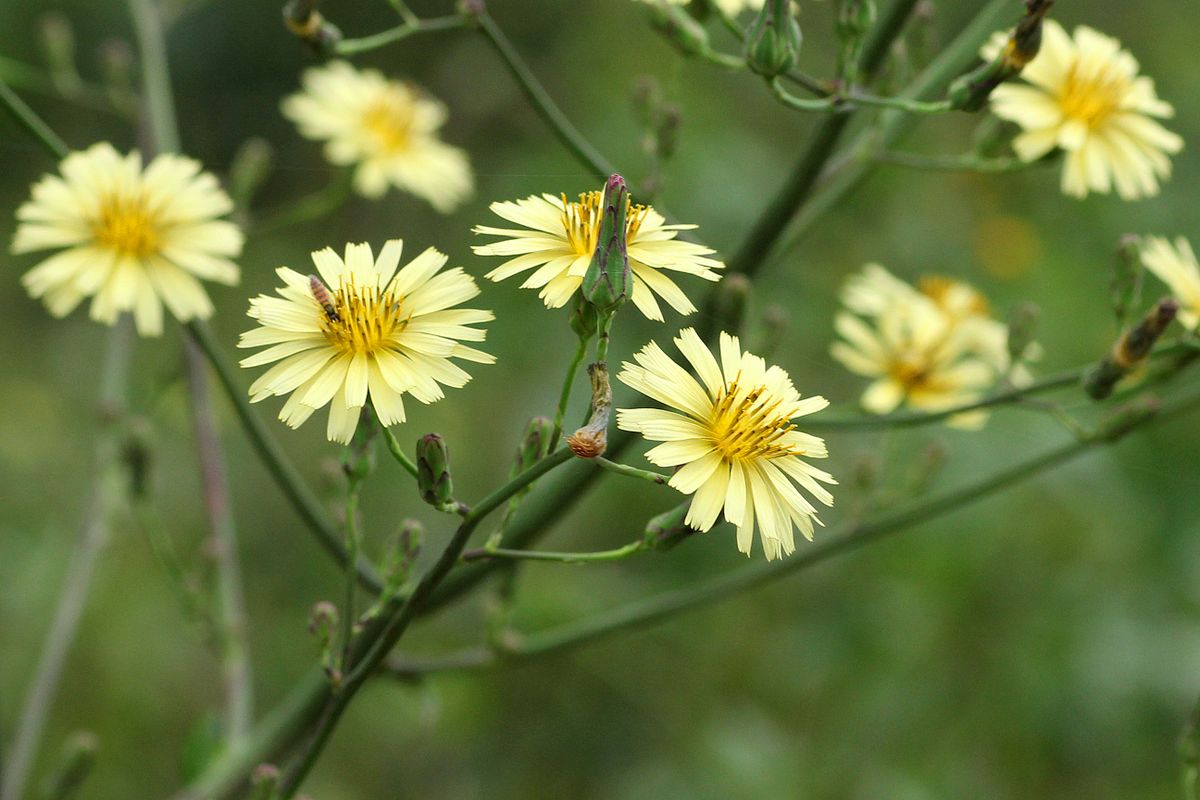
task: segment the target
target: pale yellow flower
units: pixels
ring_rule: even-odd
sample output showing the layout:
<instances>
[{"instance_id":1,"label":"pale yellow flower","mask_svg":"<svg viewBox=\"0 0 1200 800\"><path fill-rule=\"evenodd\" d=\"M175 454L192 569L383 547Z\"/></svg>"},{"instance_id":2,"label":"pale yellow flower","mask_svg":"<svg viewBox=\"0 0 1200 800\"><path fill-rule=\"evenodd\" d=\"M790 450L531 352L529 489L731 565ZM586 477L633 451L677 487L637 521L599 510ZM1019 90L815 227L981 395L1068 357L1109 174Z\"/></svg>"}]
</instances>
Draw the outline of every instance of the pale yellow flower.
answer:
<instances>
[{"instance_id":1,"label":"pale yellow flower","mask_svg":"<svg viewBox=\"0 0 1200 800\"><path fill-rule=\"evenodd\" d=\"M252 403L272 396L289 394L279 418L295 429L317 409L330 404L327 437L332 441L349 443L368 398L383 425L405 421L402 394L410 394L420 402L431 403L444 397L441 386L462 387L471 376L450 360L454 358L480 363L494 363L494 357L461 343L483 341L486 332L469 326L494 319L491 311L453 308L479 294L476 282L459 268L441 271L448 257L430 247L397 271L403 249L401 240L389 240L375 259L368 244L347 244L344 259L329 248L311 254L318 275L304 275L283 266L276 271L285 284L276 290L281 297L262 295L252 300L248 314L262 326L243 333L238 347L267 347L240 362L246 368L279 361L249 387Z\"/></svg>"},{"instance_id":2,"label":"pale yellow flower","mask_svg":"<svg viewBox=\"0 0 1200 800\"><path fill-rule=\"evenodd\" d=\"M1178 236L1173 246L1167 239L1160 237L1150 237L1141 248L1141 258L1145 266L1169 287L1173 295L1180 303L1178 318L1181 324L1190 329L1195 329L1200 321L1200 269L1195 252L1186 238Z\"/></svg>"},{"instance_id":3,"label":"pale yellow flower","mask_svg":"<svg viewBox=\"0 0 1200 800\"><path fill-rule=\"evenodd\" d=\"M303 78L304 90L283 100L283 113L297 124L302 136L326 142L325 155L331 163L342 166L355 164L354 185L360 193L373 199L382 196L390 185L424 199L440 212L450 212L470 196L474 180L465 151L442 142L436 134L448 117L445 106L409 84L389 79L376 70L358 70L342 60L305 71Z\"/></svg>"},{"instance_id":4,"label":"pale yellow flower","mask_svg":"<svg viewBox=\"0 0 1200 800\"><path fill-rule=\"evenodd\" d=\"M90 318L111 325L122 312L132 311L139 334L150 336L161 334L163 303L179 321L208 318L214 309L199 279L234 285L239 279L238 267L230 260L240 254L244 236L234 224L217 218L233 209L231 201L211 174L202 171L199 162L176 155L160 154L143 170L141 155L135 151L123 157L109 144L99 143L84 151L70 153L60 164L60 175L47 175L33 186L31 199L17 210L18 225L12 246L13 254L61 249L24 275L21 281L33 297L40 298L55 317L67 316L84 298L91 297Z\"/></svg>"},{"instance_id":5,"label":"pale yellow flower","mask_svg":"<svg viewBox=\"0 0 1200 800\"><path fill-rule=\"evenodd\" d=\"M797 488L796 483L823 504L832 505L833 497L820 483L836 484L831 475L808 464L804 459L828 457L824 440L797 430L791 420L824 409L829 402L819 395L802 399L786 372L778 366L767 366L762 358L741 350L739 339L723 332L720 338L720 364L692 328L684 329L674 343L700 378L699 382L652 341L634 356L636 364L624 363L618 378L629 386L676 411L645 408L617 410L618 427L639 433L648 440L662 442L646 453L647 459L660 467L678 467L668 485L693 498L685 521L690 527L708 532L721 514L737 528L738 550L749 555L756 525L768 561L795 551L794 532L796 526L811 541L818 510Z\"/></svg>"},{"instance_id":6,"label":"pale yellow flower","mask_svg":"<svg viewBox=\"0 0 1200 800\"><path fill-rule=\"evenodd\" d=\"M1020 73L1027 85L1011 83L997 87L991 97L991 109L1000 117L1015 123L1025 130L1012 143L1017 154L1023 161L1033 161L1060 147L1066 155L1061 189L1070 196L1084 197L1091 191L1109 193L1114 187L1121 198L1131 200L1158 194L1159 180L1168 178L1172 170L1168 155L1180 152L1184 140L1152 119L1173 117L1173 106L1157 97L1152 79L1139 75L1139 64L1115 39L1083 25L1076 28L1072 39L1059 23L1051 20L1045 21L1040 54ZM994 41L985 51L985 56L995 55L999 45Z\"/></svg>"},{"instance_id":7,"label":"pale yellow flower","mask_svg":"<svg viewBox=\"0 0 1200 800\"><path fill-rule=\"evenodd\" d=\"M497 281L534 269L522 284L522 288L537 288L547 308L563 307L579 288L595 250L603 211L601 191L582 193L577 203L547 194L509 202L494 202L489 208L500 217L522 227L517 229L475 226L474 233L510 237L472 248L476 254L509 258L485 277ZM697 308L663 271L675 271L717 282L723 263L710 257L714 251L708 247L676 239L679 231L697 228L689 224L668 224L652 207L630 204L627 214L627 252L633 277L633 303L647 318L659 321L663 319L656 295L681 314L691 314Z\"/></svg>"},{"instance_id":8,"label":"pale yellow flower","mask_svg":"<svg viewBox=\"0 0 1200 800\"><path fill-rule=\"evenodd\" d=\"M873 263L848 281L842 300L847 310L837 315L834 326L843 339L833 345L830 353L853 373L874 379L862 397L862 406L873 413L889 413L903 404L926 411L940 411L979 399L1003 376L1020 385L1030 379L1022 364L1013 369L1007 349L1007 327L991 317L984 297L966 283L936 276L923 280L918 290ZM977 413L954 416L950 422L961 427L977 427L987 416Z\"/></svg>"},{"instance_id":9,"label":"pale yellow flower","mask_svg":"<svg viewBox=\"0 0 1200 800\"><path fill-rule=\"evenodd\" d=\"M715 0L715 4L725 13L731 16L735 16L747 9L758 10L762 8L764 0ZM692 0L660 0L668 5L687 5ZM659 0L640 0L641 2L652 4Z\"/></svg>"}]
</instances>

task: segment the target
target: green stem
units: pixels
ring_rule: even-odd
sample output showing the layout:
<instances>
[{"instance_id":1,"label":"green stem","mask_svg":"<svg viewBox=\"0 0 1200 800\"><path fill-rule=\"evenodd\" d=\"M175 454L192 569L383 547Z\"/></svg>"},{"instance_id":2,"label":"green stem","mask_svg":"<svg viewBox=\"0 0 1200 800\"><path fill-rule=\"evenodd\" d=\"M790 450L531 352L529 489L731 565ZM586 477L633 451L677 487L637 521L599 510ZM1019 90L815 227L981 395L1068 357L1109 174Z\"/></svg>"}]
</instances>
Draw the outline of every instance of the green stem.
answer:
<instances>
[{"instance_id":1,"label":"green stem","mask_svg":"<svg viewBox=\"0 0 1200 800\"><path fill-rule=\"evenodd\" d=\"M225 722L229 746L236 746L249 731L253 718L253 682L247 635L247 621L238 555L238 542L226 469L215 417L208 390L204 358L193 340L185 338L185 360L205 505L214 545L212 549L217 579L217 601L218 639L224 679L225 705Z\"/></svg>"},{"instance_id":2,"label":"green stem","mask_svg":"<svg viewBox=\"0 0 1200 800\"><path fill-rule=\"evenodd\" d=\"M344 608L342 610L342 629L340 653L338 660L339 671L343 668L350 651L354 635L354 624L357 617L355 610L355 594L357 586L356 576L353 570L347 568L346 572ZM361 481L352 477L347 494L345 509L345 526L346 532L345 541L348 557L348 563L358 563L361 537L357 518Z\"/></svg>"},{"instance_id":3,"label":"green stem","mask_svg":"<svg viewBox=\"0 0 1200 800\"><path fill-rule=\"evenodd\" d=\"M98 403L101 428L97 437L93 458L95 473L90 497L48 633L42 647L12 740L8 747L0 781L0 800L20 800L25 790L69 653L77 633L97 563L110 538L111 517L124 493L121 483L120 422L124 414L133 333L128 319L122 319L110 334L102 372Z\"/></svg>"},{"instance_id":4,"label":"green stem","mask_svg":"<svg viewBox=\"0 0 1200 800\"><path fill-rule=\"evenodd\" d=\"M597 457L591 460L603 469L621 475L651 482L660 485L664 485L669 481L669 476L654 471L641 469L611 461L603 457Z\"/></svg>"},{"instance_id":5,"label":"green stem","mask_svg":"<svg viewBox=\"0 0 1200 800\"><path fill-rule=\"evenodd\" d=\"M913 114L941 114L955 111L949 101L925 101L910 99L901 96L895 97L881 97L852 91L844 100L855 105L891 109Z\"/></svg>"},{"instance_id":6,"label":"green stem","mask_svg":"<svg viewBox=\"0 0 1200 800\"><path fill-rule=\"evenodd\" d=\"M152 0L128 0L135 28L142 65L142 74L145 109L148 116L150 136L154 143L156 152L165 153L180 152L180 141L170 83L169 67L164 33L158 7Z\"/></svg>"},{"instance_id":7,"label":"green stem","mask_svg":"<svg viewBox=\"0 0 1200 800\"><path fill-rule=\"evenodd\" d=\"M225 361L207 325L197 320L186 324L186 329L199 345L217 374L219 381L260 458L293 507L324 549L330 554L343 570L349 562L348 556L336 526L329 520L320 503L251 407L231 368ZM375 595L381 590L382 584L373 567L361 558L357 566L358 580L364 588Z\"/></svg>"},{"instance_id":8,"label":"green stem","mask_svg":"<svg viewBox=\"0 0 1200 800\"><path fill-rule=\"evenodd\" d=\"M940 156L891 151L876 154L874 158L879 163L929 171L972 172L987 174L996 174L1023 171L1041 163L1040 161L1023 161L1017 158L983 158L972 154L956 156Z\"/></svg>"},{"instance_id":9,"label":"green stem","mask_svg":"<svg viewBox=\"0 0 1200 800\"><path fill-rule=\"evenodd\" d=\"M617 171L592 145L564 114L535 76L510 41L488 13L482 12L473 16L482 32L500 57L534 109L554 132L565 147L599 179L606 179Z\"/></svg>"},{"instance_id":10,"label":"green stem","mask_svg":"<svg viewBox=\"0 0 1200 800\"><path fill-rule=\"evenodd\" d=\"M0 81L6 82L13 88L27 91L47 97L66 101L72 104L88 109L125 117L128 113L107 96L105 87L89 83L81 83L72 90L66 91L57 84L52 76L43 70L13 59L0 56Z\"/></svg>"},{"instance_id":11,"label":"green stem","mask_svg":"<svg viewBox=\"0 0 1200 800\"><path fill-rule=\"evenodd\" d=\"M462 15L447 15L447 16L418 20L410 20L398 26L366 37L343 40L334 45L334 52L339 55L346 56L374 50L418 34L458 29L465 27L467 20Z\"/></svg>"},{"instance_id":12,"label":"green stem","mask_svg":"<svg viewBox=\"0 0 1200 800\"><path fill-rule=\"evenodd\" d=\"M0 80L0 101L13 119L43 146L57 159L65 158L71 148L4 82Z\"/></svg>"},{"instance_id":13,"label":"green stem","mask_svg":"<svg viewBox=\"0 0 1200 800\"><path fill-rule=\"evenodd\" d=\"M643 551L648 547L641 539L619 548L606 551L574 553L519 550L486 547L467 550L462 553L462 561L470 561L494 558L521 560L544 561L573 564L608 562L620 560Z\"/></svg>"},{"instance_id":14,"label":"green stem","mask_svg":"<svg viewBox=\"0 0 1200 800\"><path fill-rule=\"evenodd\" d=\"M585 358L590 337L580 336L577 341L577 347L571 361L560 393L560 397L555 416L553 430L550 439L549 448L551 452L558 448L562 434L564 421L573 383L581 365Z\"/></svg>"},{"instance_id":15,"label":"green stem","mask_svg":"<svg viewBox=\"0 0 1200 800\"><path fill-rule=\"evenodd\" d=\"M379 421L379 426L385 441L388 450L394 458L412 477L416 478L418 474L417 466L405 453L399 442L389 428ZM379 419L377 414L371 415L377 420Z\"/></svg>"},{"instance_id":16,"label":"green stem","mask_svg":"<svg viewBox=\"0 0 1200 800\"><path fill-rule=\"evenodd\" d=\"M434 666L446 669L475 669L489 667L505 660L531 658L576 647L615 633L647 625L682 612L731 597L817 565L833 557L963 507L1048 471L1089 451L1113 442L1135 429L1185 412L1200 404L1200 392L1163 406L1158 414L1145 417L1136 423L1111 429L1102 429L1087 438L1061 446L955 491L869 520L844 525L839 535L808 547L792 558L723 575L710 583L673 592L630 604L622 608L545 632L516 638L517 645L487 659L477 648L439 660ZM401 661L400 676L409 679L418 676L417 663Z\"/></svg>"},{"instance_id":17,"label":"green stem","mask_svg":"<svg viewBox=\"0 0 1200 800\"><path fill-rule=\"evenodd\" d=\"M342 207L351 193L352 173L348 171L343 171L333 178L325 187L303 197L287 207L251 223L250 228L255 235L260 235L320 218Z\"/></svg>"}]
</instances>

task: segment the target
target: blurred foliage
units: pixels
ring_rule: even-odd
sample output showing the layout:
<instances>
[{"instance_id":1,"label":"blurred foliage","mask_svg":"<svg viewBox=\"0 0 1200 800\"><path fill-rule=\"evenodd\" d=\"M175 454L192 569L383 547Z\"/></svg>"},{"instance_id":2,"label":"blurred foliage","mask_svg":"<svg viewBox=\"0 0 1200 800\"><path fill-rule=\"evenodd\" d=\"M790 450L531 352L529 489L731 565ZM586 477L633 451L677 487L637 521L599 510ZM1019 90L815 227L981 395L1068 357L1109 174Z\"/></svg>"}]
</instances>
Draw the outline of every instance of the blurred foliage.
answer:
<instances>
[{"instance_id":1,"label":"blurred foliage","mask_svg":"<svg viewBox=\"0 0 1200 800\"><path fill-rule=\"evenodd\" d=\"M1200 691L1200 437L1194 419L1179 419L986 502L768 588L648 629L491 674L436 677L416 687L379 681L352 708L305 790L314 798L894 798L1176 798L1180 789L1176 740ZM1093 361L1115 336L1109 304L1112 253L1123 232L1200 235L1195 211L1200 159L1188 148L1160 198L1131 205L1105 196L1078 202L1060 196L1055 169L1008 176L929 174L885 166L801 244L765 269L750 300L749 331L758 330L770 301L784 305L790 318L774 355L803 390L852 406L862 386L827 357L837 290L847 273L874 259L908 279L929 271L962 277L985 289L1001 313L1027 298L1041 305L1045 373ZM683 61L651 31L635 2L495 2L493 12L569 115L634 183L653 173L633 99L640 76L653 75L683 118L660 201L728 256L804 145L815 119L781 110L755 78ZM0 322L0 466L0 742L9 736L60 586L88 485L101 331L80 312L55 322L17 284L34 259L3 256L6 311ZM41 772L73 730L88 729L99 737L97 764L82 797L162 797L176 787L221 698L218 667L132 519L122 518L103 561L42 749ZM409 40L357 60L422 84L451 107L446 139L469 150L479 179L476 200L448 218L395 192L376 204L353 198L331 216L249 239L240 288L213 288L216 331L232 352L249 296L272 289L278 264L303 268L313 248L402 235L415 248L436 245L478 277L491 266L471 254L469 226L488 220L487 203L543 191L575 193L598 185L553 141L478 35L453 31ZM255 204L267 213L326 185L336 174L278 112L311 57L282 29L278 2L191 1L178 6L169 45L185 150L221 174L249 137L270 141L276 158ZM454 447L457 492L475 500L501 481L529 415L551 412L574 341L564 317L510 283L484 288L497 315L486 346L501 359L439 405L411 408L402 443L436 430ZM259 709L268 708L317 657L304 623L312 602L340 597L342 581L276 490L221 402L246 577ZM867 499L850 478L871 458L878 484L898 488L932 441L944 443L949 458L934 491L1034 453L1067 435L1042 415L1005 409L978 435L935 429L830 436L831 470L844 480L831 521L857 512ZM529 631L744 566L726 530L670 551L608 566L529 565L522 573L515 624ZM181 553L198 567L206 536L176 333L138 344L133 410L151 425L153 499ZM1193 143L1200 128L1194 71L1200 8L1174 0L1097 0L1055 7L1068 27L1084 21L1121 38L1179 112L1171 127ZM5 0L0 56L44 64L36 33L50 12L72 25L83 79L121 68L119 42L132 38L122 2ZM546 537L553 549L601 549L627 542L677 495L610 478ZM432 552L448 533L446 519L422 504L407 475L385 462L365 490L367 547L376 554L403 517L425 521ZM26 94L74 147L105 139L129 149L137 137L123 117ZM6 119L0 121L0 207L14 210L51 162ZM477 598L447 610L406 638L405 652L432 654L477 641L484 604ZM275 430L303 471L333 501L338 495L337 453L315 421L297 433ZM803 69L827 75L836 59L832 3L803 2ZM940 1L909 43L910 58L925 58L980 4ZM905 146L924 152L965 152L975 118L928 119ZM339 0L326 11L350 37L397 24L384 0ZM617 359L670 330L626 314L612 344ZM420 15L446 14L450 0L412 2Z\"/></svg>"}]
</instances>

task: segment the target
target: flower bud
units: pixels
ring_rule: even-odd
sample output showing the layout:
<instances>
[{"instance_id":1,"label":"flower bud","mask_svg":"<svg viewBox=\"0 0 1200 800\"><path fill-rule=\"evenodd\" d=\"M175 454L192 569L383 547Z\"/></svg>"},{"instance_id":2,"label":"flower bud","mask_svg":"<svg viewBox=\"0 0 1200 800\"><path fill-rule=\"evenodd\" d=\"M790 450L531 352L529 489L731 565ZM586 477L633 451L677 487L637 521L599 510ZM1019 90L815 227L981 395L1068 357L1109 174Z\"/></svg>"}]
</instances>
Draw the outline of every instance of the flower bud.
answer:
<instances>
[{"instance_id":1,"label":"flower bud","mask_svg":"<svg viewBox=\"0 0 1200 800\"><path fill-rule=\"evenodd\" d=\"M598 326L598 319L596 309L586 300L582 294L576 294L570 311L569 326L576 336L582 339L590 338L596 333Z\"/></svg>"},{"instance_id":2,"label":"flower bud","mask_svg":"<svg viewBox=\"0 0 1200 800\"><path fill-rule=\"evenodd\" d=\"M997 57L954 81L949 88L947 98L954 109L972 112L982 109L986 104L993 90L1002 83L1016 77L1038 53L1041 45L1043 20L1054 0L1025 0L1026 12Z\"/></svg>"},{"instance_id":3,"label":"flower bud","mask_svg":"<svg viewBox=\"0 0 1200 800\"><path fill-rule=\"evenodd\" d=\"M612 313L632 295L632 277L626 250L626 226L629 203L629 194L624 179L618 174L613 174L606 184L602 201L603 207L596 247L591 262L584 276L581 289L584 297L599 313Z\"/></svg>"},{"instance_id":4,"label":"flower bud","mask_svg":"<svg viewBox=\"0 0 1200 800\"><path fill-rule=\"evenodd\" d=\"M290 0L283 8L284 22L289 31L303 41L319 55L328 55L333 53L334 47L343 37L341 32L337 27L325 20L316 9L318 0Z\"/></svg>"},{"instance_id":5,"label":"flower bud","mask_svg":"<svg viewBox=\"0 0 1200 800\"><path fill-rule=\"evenodd\" d=\"M1036 304L1029 302L1019 304L1013 308L1009 315L1007 326L1007 349L1009 357L1011 363L1015 364L1025 359L1027 352L1034 341L1041 314L1040 310Z\"/></svg>"},{"instance_id":6,"label":"flower bud","mask_svg":"<svg viewBox=\"0 0 1200 800\"><path fill-rule=\"evenodd\" d=\"M453 511L458 507L453 498L453 486L449 463L448 449L444 440L439 434L431 433L418 439L416 450L418 487L423 500L439 510Z\"/></svg>"},{"instance_id":7,"label":"flower bud","mask_svg":"<svg viewBox=\"0 0 1200 800\"><path fill-rule=\"evenodd\" d=\"M836 30L841 43L838 73L846 85L853 86L858 80L858 67L865 38L875 22L877 14L874 0L841 0L838 11Z\"/></svg>"},{"instance_id":8,"label":"flower bud","mask_svg":"<svg viewBox=\"0 0 1200 800\"><path fill-rule=\"evenodd\" d=\"M747 32L745 51L746 63L753 71L769 79L788 71L795 63L802 41L802 33L791 9L791 0L767 0Z\"/></svg>"},{"instance_id":9,"label":"flower bud","mask_svg":"<svg viewBox=\"0 0 1200 800\"><path fill-rule=\"evenodd\" d=\"M686 13L681 7L664 3L655 3L650 6L651 20L654 27L678 50L683 54L690 57L706 54L709 50L709 41L707 31L698 21Z\"/></svg>"},{"instance_id":10,"label":"flower bud","mask_svg":"<svg viewBox=\"0 0 1200 800\"><path fill-rule=\"evenodd\" d=\"M516 454L516 458L513 466L514 476L527 469L546 455L552 445L551 438L554 428L553 420L543 416L535 416L528 422Z\"/></svg>"},{"instance_id":11,"label":"flower bud","mask_svg":"<svg viewBox=\"0 0 1200 800\"><path fill-rule=\"evenodd\" d=\"M87 731L76 731L66 739L56 763L41 785L40 796L46 798L65 798L75 796L80 786L91 772L95 764L99 741L94 733Z\"/></svg>"},{"instance_id":12,"label":"flower bud","mask_svg":"<svg viewBox=\"0 0 1200 800\"><path fill-rule=\"evenodd\" d=\"M1143 278L1143 266L1141 258L1141 238L1135 235L1127 235L1122 238L1118 248L1113 279L1111 286L1111 295L1113 310L1119 325L1124 325L1131 308L1135 308L1140 302Z\"/></svg>"},{"instance_id":13,"label":"flower bud","mask_svg":"<svg viewBox=\"0 0 1200 800\"><path fill-rule=\"evenodd\" d=\"M400 523L399 528L389 542L382 564L385 587L380 598L395 596L407 581L414 563L419 555L424 537L424 528L418 520L406 519Z\"/></svg>"},{"instance_id":14,"label":"flower bud","mask_svg":"<svg viewBox=\"0 0 1200 800\"><path fill-rule=\"evenodd\" d=\"M281 778L281 773L278 767L272 764L264 763L258 765L253 771L250 779L251 787L250 800L273 800L277 795L278 784Z\"/></svg>"},{"instance_id":15,"label":"flower bud","mask_svg":"<svg viewBox=\"0 0 1200 800\"><path fill-rule=\"evenodd\" d=\"M342 456L342 470L352 484L359 484L366 480L374 470L376 463L376 457L374 445L376 430L375 425L365 424L360 424L356 429L350 445L344 449ZM364 409L364 415L370 413Z\"/></svg>"},{"instance_id":16,"label":"flower bud","mask_svg":"<svg viewBox=\"0 0 1200 800\"><path fill-rule=\"evenodd\" d=\"M1150 353L1154 345L1177 315L1180 304L1174 297L1166 297L1159 301L1151 311L1133 328L1125 332L1118 340L1109 354L1084 377L1084 389L1093 399L1100 400L1109 397L1118 381L1139 366Z\"/></svg>"},{"instance_id":17,"label":"flower bud","mask_svg":"<svg viewBox=\"0 0 1200 800\"><path fill-rule=\"evenodd\" d=\"M668 511L654 517L648 521L644 531L644 542L653 549L664 551L671 549L678 545L698 532L686 525L684 521L691 503L690 499Z\"/></svg>"},{"instance_id":18,"label":"flower bud","mask_svg":"<svg viewBox=\"0 0 1200 800\"><path fill-rule=\"evenodd\" d=\"M73 29L68 19L61 13L54 12L44 15L40 21L41 43L45 59L55 88L68 97L78 93L82 87L82 81L76 66L76 42Z\"/></svg>"}]
</instances>

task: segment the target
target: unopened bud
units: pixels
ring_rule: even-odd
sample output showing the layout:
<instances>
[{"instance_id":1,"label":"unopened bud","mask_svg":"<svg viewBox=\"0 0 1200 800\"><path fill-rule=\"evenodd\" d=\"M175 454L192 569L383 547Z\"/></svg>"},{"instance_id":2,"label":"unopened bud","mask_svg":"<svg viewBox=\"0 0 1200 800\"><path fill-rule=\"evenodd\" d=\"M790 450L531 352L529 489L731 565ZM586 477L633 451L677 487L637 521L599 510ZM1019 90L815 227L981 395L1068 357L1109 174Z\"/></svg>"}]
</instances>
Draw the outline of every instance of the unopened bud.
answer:
<instances>
[{"instance_id":1,"label":"unopened bud","mask_svg":"<svg viewBox=\"0 0 1200 800\"><path fill-rule=\"evenodd\" d=\"M682 111L677 105L667 104L662 107L660 118L656 133L656 150L658 158L662 161L668 160L674 155L678 145L679 133L682 123Z\"/></svg>"},{"instance_id":2,"label":"unopened bud","mask_svg":"<svg viewBox=\"0 0 1200 800\"><path fill-rule=\"evenodd\" d=\"M418 439L416 450L418 487L423 500L438 509L445 511L456 511L457 505L453 498L453 485L449 462L448 448L444 440L439 434L431 433Z\"/></svg>"},{"instance_id":3,"label":"unopened bud","mask_svg":"<svg viewBox=\"0 0 1200 800\"><path fill-rule=\"evenodd\" d=\"M344 449L342 456L342 470L352 484L357 484L366 480L374 470L376 463L375 443L376 428L368 419L364 419L365 424L358 425L349 446ZM366 408L361 412L365 416L371 413Z\"/></svg>"},{"instance_id":4,"label":"unopened bud","mask_svg":"<svg viewBox=\"0 0 1200 800\"><path fill-rule=\"evenodd\" d=\"M691 57L707 53L710 49L707 31L699 22L684 11L681 7L664 3L656 3L649 6L652 24L675 48L685 55Z\"/></svg>"},{"instance_id":5,"label":"unopened bud","mask_svg":"<svg viewBox=\"0 0 1200 800\"><path fill-rule=\"evenodd\" d=\"M76 43L73 28L67 17L60 13L52 12L43 16L40 21L41 42L45 60L55 87L65 95L70 96L79 92L82 86L82 81L76 66Z\"/></svg>"},{"instance_id":6,"label":"unopened bud","mask_svg":"<svg viewBox=\"0 0 1200 800\"><path fill-rule=\"evenodd\" d=\"M251 800L273 800L277 795L277 791L281 776L279 768L272 764L263 763L256 767L251 776L251 791L250 796Z\"/></svg>"},{"instance_id":7,"label":"unopened bud","mask_svg":"<svg viewBox=\"0 0 1200 800\"><path fill-rule=\"evenodd\" d=\"M320 601L314 605L310 611L308 627L309 632L323 641L331 637L340 619L339 611L335 605L328 601Z\"/></svg>"},{"instance_id":8,"label":"unopened bud","mask_svg":"<svg viewBox=\"0 0 1200 800\"><path fill-rule=\"evenodd\" d=\"M585 299L601 314L612 313L632 296L632 277L626 249L626 235L627 217L630 203L628 190L624 180L619 174L613 174L609 179L604 190L599 230L596 247L590 264L583 278L581 289Z\"/></svg>"},{"instance_id":9,"label":"unopened bud","mask_svg":"<svg viewBox=\"0 0 1200 800\"><path fill-rule=\"evenodd\" d=\"M836 25L837 34L842 43L839 58L839 75L847 85L853 86L858 80L858 67L865 37L874 24L877 15L875 3L871 0L841 0Z\"/></svg>"},{"instance_id":10,"label":"unopened bud","mask_svg":"<svg viewBox=\"0 0 1200 800\"><path fill-rule=\"evenodd\" d=\"M598 328L598 317L595 307L590 304L582 294L577 293L573 301L569 318L569 326L576 336L582 339L587 339L594 335Z\"/></svg>"},{"instance_id":11,"label":"unopened bud","mask_svg":"<svg viewBox=\"0 0 1200 800\"><path fill-rule=\"evenodd\" d=\"M1027 353L1035 338L1041 315L1039 307L1031 302L1023 302L1015 306L1009 314L1007 326L1007 347L1010 363L1015 364L1025 359Z\"/></svg>"},{"instance_id":12,"label":"unopened bud","mask_svg":"<svg viewBox=\"0 0 1200 800\"><path fill-rule=\"evenodd\" d=\"M656 79L650 75L644 75L638 77L634 84L632 95L633 108L638 120L643 127L649 127L653 125L662 101L662 91Z\"/></svg>"},{"instance_id":13,"label":"unopened bud","mask_svg":"<svg viewBox=\"0 0 1200 800\"><path fill-rule=\"evenodd\" d=\"M996 58L954 81L948 91L948 98L952 108L970 112L978 111L985 106L993 90L1002 83L1015 78L1038 53L1041 45L1043 21L1054 0L1026 0L1026 13L1013 31L1004 47Z\"/></svg>"},{"instance_id":14,"label":"unopened bud","mask_svg":"<svg viewBox=\"0 0 1200 800\"><path fill-rule=\"evenodd\" d=\"M56 763L41 785L41 798L64 798L76 796L79 788L90 774L95 764L99 743L95 734L87 731L77 731L69 736L63 746Z\"/></svg>"},{"instance_id":15,"label":"unopened bud","mask_svg":"<svg viewBox=\"0 0 1200 800\"><path fill-rule=\"evenodd\" d=\"M751 281L742 273L730 273L721 280L714 289L712 312L720 329L736 333L740 331L744 321L751 290Z\"/></svg>"},{"instance_id":16,"label":"unopened bud","mask_svg":"<svg viewBox=\"0 0 1200 800\"><path fill-rule=\"evenodd\" d=\"M122 447L122 456L129 479L131 496L138 499L144 498L148 493L153 459L152 452L153 435L149 425L143 418L135 418L129 423Z\"/></svg>"},{"instance_id":17,"label":"unopened bud","mask_svg":"<svg viewBox=\"0 0 1200 800\"><path fill-rule=\"evenodd\" d=\"M648 521L644 531L644 542L649 546L657 550L665 551L673 548L697 533L695 529L691 528L684 522L691 503L690 499L670 510L654 517Z\"/></svg>"},{"instance_id":18,"label":"unopened bud","mask_svg":"<svg viewBox=\"0 0 1200 800\"><path fill-rule=\"evenodd\" d=\"M1126 332L1118 339L1109 355L1087 373L1084 380L1085 391L1094 399L1100 400L1109 396L1118 381L1139 366L1150 353L1154 345L1177 315L1180 303L1172 296L1159 301L1151 311L1134 327Z\"/></svg>"},{"instance_id":19,"label":"unopened bud","mask_svg":"<svg viewBox=\"0 0 1200 800\"><path fill-rule=\"evenodd\" d=\"M266 139L259 137L251 137L243 142L235 153L229 172L230 193L236 205L242 208L247 206L266 180L271 171L274 158L274 150Z\"/></svg>"},{"instance_id":20,"label":"unopened bud","mask_svg":"<svg viewBox=\"0 0 1200 800\"><path fill-rule=\"evenodd\" d=\"M418 520L404 519L390 541L383 560L383 571L385 582L384 595L394 596L406 582L420 552L424 537L424 528Z\"/></svg>"},{"instance_id":21,"label":"unopened bud","mask_svg":"<svg viewBox=\"0 0 1200 800\"><path fill-rule=\"evenodd\" d=\"M769 79L786 72L794 66L802 41L801 29L791 10L791 0L766 0L758 15L747 31L745 50L746 64L755 72Z\"/></svg>"},{"instance_id":22,"label":"unopened bud","mask_svg":"<svg viewBox=\"0 0 1200 800\"><path fill-rule=\"evenodd\" d=\"M553 434L554 424L552 420L543 416L535 416L527 423L513 466L514 475L524 471L532 466L547 454L552 445L551 438Z\"/></svg>"},{"instance_id":23,"label":"unopened bud","mask_svg":"<svg viewBox=\"0 0 1200 800\"><path fill-rule=\"evenodd\" d=\"M1140 303L1143 278L1143 266L1141 258L1141 238L1133 234L1122 237L1117 250L1113 280L1111 286L1111 298L1114 312L1119 325L1124 325L1130 310L1137 307Z\"/></svg>"}]
</instances>

